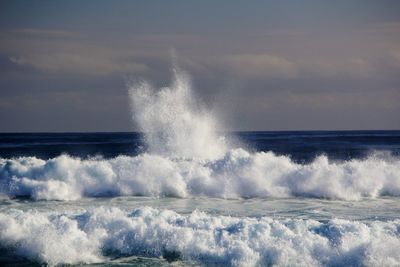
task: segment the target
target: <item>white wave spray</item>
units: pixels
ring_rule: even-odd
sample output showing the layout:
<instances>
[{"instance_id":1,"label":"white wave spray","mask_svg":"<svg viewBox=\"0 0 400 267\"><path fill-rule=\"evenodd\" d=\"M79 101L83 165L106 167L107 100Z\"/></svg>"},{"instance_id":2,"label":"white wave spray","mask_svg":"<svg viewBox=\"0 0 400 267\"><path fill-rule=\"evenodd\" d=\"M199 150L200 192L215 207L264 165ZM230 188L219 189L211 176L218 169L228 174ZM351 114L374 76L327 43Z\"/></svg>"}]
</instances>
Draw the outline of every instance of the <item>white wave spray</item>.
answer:
<instances>
[{"instance_id":1,"label":"white wave spray","mask_svg":"<svg viewBox=\"0 0 400 267\"><path fill-rule=\"evenodd\" d=\"M180 157L191 158L195 157L206 158L216 158L222 156L226 151L225 137L217 135L218 125L215 119L199 102L195 100L191 91L191 86L189 77L185 72L176 67L173 70L173 83L168 87L162 88L157 91L147 82L143 82L138 84L132 84L129 89L129 93L132 103L133 118L140 128L145 134L150 153L171 157Z\"/></svg>"}]
</instances>

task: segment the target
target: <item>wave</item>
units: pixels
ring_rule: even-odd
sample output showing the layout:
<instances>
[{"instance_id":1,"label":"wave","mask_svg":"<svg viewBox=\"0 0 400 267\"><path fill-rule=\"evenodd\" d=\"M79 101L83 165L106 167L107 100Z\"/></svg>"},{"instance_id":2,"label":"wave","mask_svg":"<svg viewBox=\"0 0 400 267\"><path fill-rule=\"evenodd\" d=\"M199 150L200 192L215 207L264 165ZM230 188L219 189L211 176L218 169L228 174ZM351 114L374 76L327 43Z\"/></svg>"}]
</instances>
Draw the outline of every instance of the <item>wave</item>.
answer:
<instances>
[{"instance_id":1,"label":"wave","mask_svg":"<svg viewBox=\"0 0 400 267\"><path fill-rule=\"evenodd\" d=\"M385 222L375 221L367 223L335 219L327 222L319 222L314 220L259 218L240 218L221 216L212 216L197 210L187 215L181 215L171 210L159 210L143 206L130 212L115 208L98 208L75 213L24 211L13 209L0 215L0 244L13 253L37 262L53 265L66 264L104 262L109 257L143 256L150 257L163 257L169 261L180 260L202 263L207 265L230 266L395 266L400 265L400 255L397 248L400 247L400 220Z\"/></svg>"},{"instance_id":2,"label":"wave","mask_svg":"<svg viewBox=\"0 0 400 267\"><path fill-rule=\"evenodd\" d=\"M146 82L130 85L129 92L132 104L133 117L140 130L145 134L147 152L134 157L120 156L110 159L93 158L89 159L82 159L64 155L52 159L44 160L33 157L24 157L8 159L0 159L0 194L10 197L29 197L36 200L75 200L84 197L125 196L150 196L159 197L170 196L183 198L200 196L223 198L288 197L296 196L335 199L356 200L365 197L400 196L400 159L392 157L384 157L373 155L365 159L356 159L340 162L332 162L325 156L320 156L308 164L299 164L284 156L277 156L271 152L250 152L240 148L233 148L231 141L217 134L221 126L210 112L192 95L189 76L175 67L173 80L170 86L156 90Z\"/></svg>"},{"instance_id":3,"label":"wave","mask_svg":"<svg viewBox=\"0 0 400 267\"><path fill-rule=\"evenodd\" d=\"M33 157L23 157L11 159L0 159L0 194L10 197L29 197L35 200L76 200L85 197L129 196L176 197L181 198L200 197L233 198L296 197L307 197L349 200L358 200L364 197L400 196L400 162L398 158L372 155L368 158L337 162L331 161L325 156L320 156L308 164L295 163L289 157L276 155L271 152L261 152L251 153L242 149L232 149L218 159L188 158L173 158L147 153L133 157L121 156L110 159L93 158L85 160L64 155L48 160L44 160Z\"/></svg>"}]
</instances>

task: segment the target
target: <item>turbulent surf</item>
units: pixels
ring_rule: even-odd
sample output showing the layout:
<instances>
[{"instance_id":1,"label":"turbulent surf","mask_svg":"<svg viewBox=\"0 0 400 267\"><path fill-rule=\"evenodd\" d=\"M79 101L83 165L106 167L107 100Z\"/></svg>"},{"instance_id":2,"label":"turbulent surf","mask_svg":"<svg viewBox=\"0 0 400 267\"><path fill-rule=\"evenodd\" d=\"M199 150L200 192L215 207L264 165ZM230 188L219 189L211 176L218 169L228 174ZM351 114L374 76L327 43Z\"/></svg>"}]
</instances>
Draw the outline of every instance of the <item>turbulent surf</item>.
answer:
<instances>
[{"instance_id":1,"label":"turbulent surf","mask_svg":"<svg viewBox=\"0 0 400 267\"><path fill-rule=\"evenodd\" d=\"M257 132L237 133L235 140L226 132L207 106L201 103L193 94L189 77L184 71L174 68L171 85L158 89L147 82L129 84L129 94L134 122L142 134L119 133L109 134L0 134L0 265L79 264L138 265L142 262L155 266L163 266L175 261L183 265L246 266L400 266L400 258L397 250L400 246L400 157L400 131L342 132Z\"/></svg>"}]
</instances>

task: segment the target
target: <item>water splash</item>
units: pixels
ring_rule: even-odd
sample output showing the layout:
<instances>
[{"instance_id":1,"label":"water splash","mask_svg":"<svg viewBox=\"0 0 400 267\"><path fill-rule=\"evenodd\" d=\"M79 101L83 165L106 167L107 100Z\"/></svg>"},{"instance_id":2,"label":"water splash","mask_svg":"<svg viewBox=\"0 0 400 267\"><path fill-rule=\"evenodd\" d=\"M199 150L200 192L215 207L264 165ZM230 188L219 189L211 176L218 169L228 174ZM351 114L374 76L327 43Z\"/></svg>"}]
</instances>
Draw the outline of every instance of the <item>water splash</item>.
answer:
<instances>
[{"instance_id":1,"label":"water splash","mask_svg":"<svg viewBox=\"0 0 400 267\"><path fill-rule=\"evenodd\" d=\"M220 157L226 152L227 148L224 137L217 134L220 127L213 115L194 97L191 88L191 83L188 74L176 67L173 67L173 79L170 86L156 90L147 82L136 83L129 86L129 92L133 116L133 119L139 127L140 131L144 132L146 140L150 153L171 157L198 158L203 158L212 159Z\"/></svg>"}]
</instances>

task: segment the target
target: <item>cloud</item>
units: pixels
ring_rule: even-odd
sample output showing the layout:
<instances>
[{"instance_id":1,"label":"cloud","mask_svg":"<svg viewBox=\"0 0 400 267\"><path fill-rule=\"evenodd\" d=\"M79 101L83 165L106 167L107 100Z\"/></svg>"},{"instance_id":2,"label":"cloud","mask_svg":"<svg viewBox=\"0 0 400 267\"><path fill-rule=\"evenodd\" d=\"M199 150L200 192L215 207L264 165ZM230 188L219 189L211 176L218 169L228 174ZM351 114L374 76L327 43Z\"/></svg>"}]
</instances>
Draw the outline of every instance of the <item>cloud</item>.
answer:
<instances>
[{"instance_id":1,"label":"cloud","mask_svg":"<svg viewBox=\"0 0 400 267\"><path fill-rule=\"evenodd\" d=\"M239 54L221 57L222 67L245 79L254 78L266 81L273 79L290 80L298 79L317 78L325 79L326 78L351 78L356 79L370 77L377 75L378 70L376 62L373 59L360 57L339 57L333 58L329 55L320 55L314 58L300 57L283 57L271 54L256 53L252 54Z\"/></svg>"},{"instance_id":2,"label":"cloud","mask_svg":"<svg viewBox=\"0 0 400 267\"><path fill-rule=\"evenodd\" d=\"M147 71L148 67L143 64L132 62L128 62L124 61L120 62L114 58L110 57L100 57L95 55L75 53L56 53L52 54L40 54L21 56L9 56L9 60L15 64L20 65L30 66L39 70L47 72L57 72L80 73L96 75L105 75L115 73L141 73Z\"/></svg>"},{"instance_id":3,"label":"cloud","mask_svg":"<svg viewBox=\"0 0 400 267\"><path fill-rule=\"evenodd\" d=\"M364 58L342 58L338 59L324 58L322 57L318 59L308 60L301 60L298 64L299 68L301 68L302 73L306 74L311 76L324 78L345 77L362 78L369 77L376 72L374 64L368 60Z\"/></svg>"},{"instance_id":4,"label":"cloud","mask_svg":"<svg viewBox=\"0 0 400 267\"><path fill-rule=\"evenodd\" d=\"M225 60L225 62L232 71L237 74L248 77L263 78L292 78L296 77L298 71L294 63L290 61L285 58L274 55L266 54L235 54L237 55L228 56Z\"/></svg>"},{"instance_id":5,"label":"cloud","mask_svg":"<svg viewBox=\"0 0 400 267\"><path fill-rule=\"evenodd\" d=\"M71 74L107 75L117 73L144 73L148 71L148 66L136 59L132 53L126 53L126 46L122 47L117 45L113 46L106 42L102 42L94 38L87 38L84 34L58 30L34 29L12 29L1 34L0 54L7 55L9 60L13 63L20 66L28 66L43 72L56 72L60 74L66 73Z\"/></svg>"},{"instance_id":6,"label":"cloud","mask_svg":"<svg viewBox=\"0 0 400 267\"><path fill-rule=\"evenodd\" d=\"M22 35L36 37L40 36L41 37L48 37L67 38L72 38L83 37L84 35L80 33L62 30L54 29L49 29L29 28L19 28L17 29L12 29L7 31L8 33L18 35Z\"/></svg>"},{"instance_id":7,"label":"cloud","mask_svg":"<svg viewBox=\"0 0 400 267\"><path fill-rule=\"evenodd\" d=\"M176 48L180 65L192 75L197 96L212 106L221 106L222 101L226 102L221 109L233 119L232 129L263 129L366 128L398 128L399 90L400 52L396 25L387 25L379 34L351 29L347 31L324 31L316 29L310 32L308 28L297 28L268 33L247 31L231 34L200 34L193 32L168 34L150 31L136 33L99 28L95 31L85 28L72 32L56 29L19 29L0 32L0 67L4 70L0 76L1 99L0 106L2 119L15 121L17 125L4 124L3 129L52 129L77 130L88 129L88 121L96 121L95 130L105 130L114 129L129 130L130 122L127 105L124 101L125 92L123 74L128 74L135 79L149 79L156 87L165 85L170 78L170 48ZM77 119L64 127L57 123L60 116ZM27 124L33 120L44 128ZM49 119L47 123L40 124L42 117ZM4 98L8 95L15 96L14 100ZM113 100L107 104L103 99L109 98ZM335 119L336 124L330 125L330 119ZM36 120L29 119L35 115Z\"/></svg>"}]
</instances>

